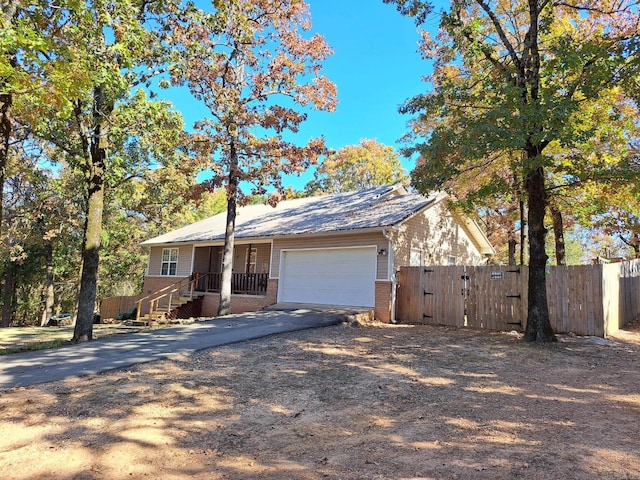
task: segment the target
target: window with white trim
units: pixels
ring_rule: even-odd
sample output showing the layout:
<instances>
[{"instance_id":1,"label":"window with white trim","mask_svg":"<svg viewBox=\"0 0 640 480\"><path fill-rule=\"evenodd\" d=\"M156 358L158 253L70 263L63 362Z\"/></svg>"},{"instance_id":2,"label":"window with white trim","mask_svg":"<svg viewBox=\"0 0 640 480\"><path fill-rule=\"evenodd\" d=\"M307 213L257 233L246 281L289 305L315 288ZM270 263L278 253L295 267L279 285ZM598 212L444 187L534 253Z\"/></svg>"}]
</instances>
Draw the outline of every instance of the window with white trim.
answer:
<instances>
[{"instance_id":1,"label":"window with white trim","mask_svg":"<svg viewBox=\"0 0 640 480\"><path fill-rule=\"evenodd\" d=\"M412 249L410 251L410 255L409 266L422 266L423 262L422 261L422 250Z\"/></svg>"},{"instance_id":2,"label":"window with white trim","mask_svg":"<svg viewBox=\"0 0 640 480\"><path fill-rule=\"evenodd\" d=\"M165 248L162 252L161 271L161 275L166 276L177 276L178 248Z\"/></svg>"},{"instance_id":3,"label":"window with white trim","mask_svg":"<svg viewBox=\"0 0 640 480\"><path fill-rule=\"evenodd\" d=\"M452 256L448 255L446 261L446 265L456 265L457 259L455 256Z\"/></svg>"}]
</instances>

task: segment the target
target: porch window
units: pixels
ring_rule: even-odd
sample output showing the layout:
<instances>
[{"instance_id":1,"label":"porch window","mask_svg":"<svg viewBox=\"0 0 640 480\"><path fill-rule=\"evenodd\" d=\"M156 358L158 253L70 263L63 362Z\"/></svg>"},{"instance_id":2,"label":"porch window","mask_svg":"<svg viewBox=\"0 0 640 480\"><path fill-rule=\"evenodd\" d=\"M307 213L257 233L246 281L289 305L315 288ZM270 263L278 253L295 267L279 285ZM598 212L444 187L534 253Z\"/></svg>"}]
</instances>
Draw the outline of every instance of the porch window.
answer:
<instances>
[{"instance_id":1,"label":"porch window","mask_svg":"<svg viewBox=\"0 0 640 480\"><path fill-rule=\"evenodd\" d=\"M178 248L165 248L162 252L161 275L166 276L177 276Z\"/></svg>"}]
</instances>

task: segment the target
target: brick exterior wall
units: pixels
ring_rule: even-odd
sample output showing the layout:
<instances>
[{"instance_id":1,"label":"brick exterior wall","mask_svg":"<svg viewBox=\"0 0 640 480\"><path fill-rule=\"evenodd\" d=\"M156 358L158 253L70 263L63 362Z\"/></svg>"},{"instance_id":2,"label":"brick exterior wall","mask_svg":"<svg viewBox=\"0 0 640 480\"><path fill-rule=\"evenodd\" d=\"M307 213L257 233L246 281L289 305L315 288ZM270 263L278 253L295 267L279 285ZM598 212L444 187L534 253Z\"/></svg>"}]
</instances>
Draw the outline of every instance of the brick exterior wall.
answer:
<instances>
[{"instance_id":1,"label":"brick exterior wall","mask_svg":"<svg viewBox=\"0 0 640 480\"><path fill-rule=\"evenodd\" d=\"M384 323L391 323L391 298L392 282L387 282L377 281L375 285L375 319Z\"/></svg>"},{"instance_id":2,"label":"brick exterior wall","mask_svg":"<svg viewBox=\"0 0 640 480\"><path fill-rule=\"evenodd\" d=\"M145 276L143 286L142 295L143 297L156 292L161 289L174 284L180 281L185 278L188 278L188 276L184 277L153 277Z\"/></svg>"},{"instance_id":3,"label":"brick exterior wall","mask_svg":"<svg viewBox=\"0 0 640 480\"><path fill-rule=\"evenodd\" d=\"M254 312L276 303L278 287L278 280L274 279L269 279L267 287L267 296L261 296L237 295L232 295L231 300L231 309L232 313ZM203 297L202 313L200 314L205 317L216 317L219 304L219 293L207 294Z\"/></svg>"},{"instance_id":4,"label":"brick exterior wall","mask_svg":"<svg viewBox=\"0 0 640 480\"><path fill-rule=\"evenodd\" d=\"M143 298L164 288L175 284L183 279L189 277L179 277L175 276L167 277L153 277L145 276L144 280L142 293L139 298ZM149 301L143 301L142 308L140 315L144 315L149 313Z\"/></svg>"}]
</instances>

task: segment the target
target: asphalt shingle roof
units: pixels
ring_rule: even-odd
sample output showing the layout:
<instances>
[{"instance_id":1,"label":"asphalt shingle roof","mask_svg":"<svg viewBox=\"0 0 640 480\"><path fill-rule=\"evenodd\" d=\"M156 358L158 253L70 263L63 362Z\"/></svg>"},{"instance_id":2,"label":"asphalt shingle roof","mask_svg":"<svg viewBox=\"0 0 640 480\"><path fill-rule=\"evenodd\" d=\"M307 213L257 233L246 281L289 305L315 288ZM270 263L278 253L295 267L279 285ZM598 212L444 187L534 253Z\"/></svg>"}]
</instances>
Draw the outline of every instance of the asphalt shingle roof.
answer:
<instances>
[{"instance_id":1,"label":"asphalt shingle roof","mask_svg":"<svg viewBox=\"0 0 640 480\"><path fill-rule=\"evenodd\" d=\"M440 195L428 198L416 193L408 193L396 187L387 186L371 188L363 191L336 194L282 201L275 208L268 205L252 205L238 208L236 221L235 238L279 237L307 234L344 233L359 230L390 227L396 225L422 209L441 200L444 196ZM222 240L225 232L226 212L217 215L143 242L142 246L147 246L176 243L189 243Z\"/></svg>"}]
</instances>

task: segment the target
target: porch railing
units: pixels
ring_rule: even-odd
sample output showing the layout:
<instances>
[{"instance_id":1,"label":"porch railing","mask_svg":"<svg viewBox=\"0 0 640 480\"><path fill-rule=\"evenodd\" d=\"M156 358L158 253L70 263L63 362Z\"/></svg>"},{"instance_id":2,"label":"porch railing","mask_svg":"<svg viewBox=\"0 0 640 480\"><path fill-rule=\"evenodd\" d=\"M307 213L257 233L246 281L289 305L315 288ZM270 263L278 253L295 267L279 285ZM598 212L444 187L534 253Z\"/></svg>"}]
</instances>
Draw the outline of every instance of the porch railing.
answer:
<instances>
[{"instance_id":1,"label":"porch railing","mask_svg":"<svg viewBox=\"0 0 640 480\"><path fill-rule=\"evenodd\" d=\"M259 295L266 295L267 291L268 277L268 273L232 273L232 294ZM222 273L208 273L197 279L195 289L199 292L210 292L219 293L221 288L222 280Z\"/></svg>"},{"instance_id":2,"label":"porch railing","mask_svg":"<svg viewBox=\"0 0 640 480\"><path fill-rule=\"evenodd\" d=\"M148 312L150 317L157 312L169 312L180 304L181 299L189 301L193 300L194 294L205 292L219 293L222 281L222 273L195 273L188 277L184 278L173 284L159 290L138 300L137 305L136 320L140 320L143 312ZM243 274L235 272L232 276L232 294L259 295L266 295L268 279L268 273L251 273Z\"/></svg>"},{"instance_id":3,"label":"porch railing","mask_svg":"<svg viewBox=\"0 0 640 480\"><path fill-rule=\"evenodd\" d=\"M148 312L150 316L164 307L167 313L176 305L180 298L185 298L189 301L193 299L196 284L201 279L197 273L188 277L184 278L173 284L165 287L157 291L138 300L137 305L136 320L139 321L144 307L148 306Z\"/></svg>"}]
</instances>

